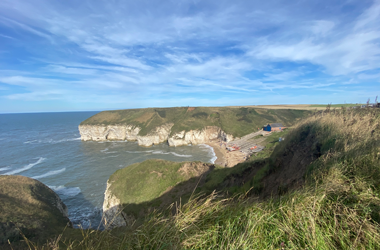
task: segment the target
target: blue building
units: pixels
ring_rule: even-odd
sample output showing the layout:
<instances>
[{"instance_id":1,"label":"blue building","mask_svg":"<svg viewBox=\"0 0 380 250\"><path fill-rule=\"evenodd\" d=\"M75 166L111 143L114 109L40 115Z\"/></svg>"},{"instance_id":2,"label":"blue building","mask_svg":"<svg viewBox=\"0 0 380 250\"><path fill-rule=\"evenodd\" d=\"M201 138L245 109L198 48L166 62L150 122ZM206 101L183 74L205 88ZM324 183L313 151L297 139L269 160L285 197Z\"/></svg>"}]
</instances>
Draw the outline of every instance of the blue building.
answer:
<instances>
[{"instance_id":1,"label":"blue building","mask_svg":"<svg viewBox=\"0 0 380 250\"><path fill-rule=\"evenodd\" d=\"M273 124L269 124L263 127L263 130L266 131L270 132L273 131L280 131L287 127L285 127L280 123L271 123Z\"/></svg>"},{"instance_id":2,"label":"blue building","mask_svg":"<svg viewBox=\"0 0 380 250\"><path fill-rule=\"evenodd\" d=\"M271 125L269 124L265 126L264 125L263 130L266 131L270 132L271 130Z\"/></svg>"}]
</instances>

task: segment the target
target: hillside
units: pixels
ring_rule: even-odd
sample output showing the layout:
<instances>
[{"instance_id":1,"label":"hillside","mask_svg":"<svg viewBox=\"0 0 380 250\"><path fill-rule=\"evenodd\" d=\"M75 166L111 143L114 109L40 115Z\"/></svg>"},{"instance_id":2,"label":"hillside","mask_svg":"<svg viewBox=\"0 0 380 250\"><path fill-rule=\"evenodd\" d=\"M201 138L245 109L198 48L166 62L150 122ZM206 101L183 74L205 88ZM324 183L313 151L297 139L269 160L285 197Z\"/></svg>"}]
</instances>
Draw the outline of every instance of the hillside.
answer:
<instances>
[{"instance_id":1,"label":"hillside","mask_svg":"<svg viewBox=\"0 0 380 250\"><path fill-rule=\"evenodd\" d=\"M70 249L379 249L380 237L380 109L372 109L348 110L337 110L321 112L301 121L286 135L284 141L278 142L279 134L274 133L266 138L266 147L262 152L252 155L250 159L231 168L221 168L199 163L175 163L153 160L133 165L129 172L127 168L118 171L110 178L111 184L110 190L121 199L126 213L133 214L126 226L103 232L94 230L78 231L76 235L64 233L60 242L61 246L70 246ZM186 177L178 172L185 165L187 170L182 173L194 170L197 175L190 174ZM182 190L180 196L175 195ZM201 179L199 173L203 173ZM166 205L175 202L170 206Z\"/></svg>"},{"instance_id":2,"label":"hillside","mask_svg":"<svg viewBox=\"0 0 380 250\"><path fill-rule=\"evenodd\" d=\"M63 228L70 224L67 214L67 209L58 196L50 188L38 181L24 176L0 176L0 248L3 249L2 244L8 244L7 241L13 242L22 239L21 233L26 237L32 240L44 241L49 238L62 232Z\"/></svg>"},{"instance_id":3,"label":"hillside","mask_svg":"<svg viewBox=\"0 0 380 250\"><path fill-rule=\"evenodd\" d=\"M296 123L300 119L309 115L311 111L304 110L282 109L267 109L243 107L241 108L215 107L178 107L176 108L157 108L135 109L108 111L101 112L84 121L79 125L132 125L140 127L139 135L142 136L146 135L157 127L170 123L174 124L171 130L171 135L183 131L200 130L208 126L216 126L222 129L225 133L233 135L235 137L240 137L257 130L267 123L281 122L286 126L290 126Z\"/></svg>"},{"instance_id":4,"label":"hillside","mask_svg":"<svg viewBox=\"0 0 380 250\"><path fill-rule=\"evenodd\" d=\"M123 218L136 219L141 218L155 210L163 211L175 201L179 202L181 197L183 198L194 190L200 182L203 183L206 175L218 166L211 164L199 162L171 162L163 160L147 160L141 163L136 163L117 171L109 177L103 208L104 214L106 221L111 222L115 215L121 213L120 209L111 208L116 205L108 200L112 200L111 196L116 196L119 200L118 202L123 209ZM118 223L121 225L126 223Z\"/></svg>"}]
</instances>

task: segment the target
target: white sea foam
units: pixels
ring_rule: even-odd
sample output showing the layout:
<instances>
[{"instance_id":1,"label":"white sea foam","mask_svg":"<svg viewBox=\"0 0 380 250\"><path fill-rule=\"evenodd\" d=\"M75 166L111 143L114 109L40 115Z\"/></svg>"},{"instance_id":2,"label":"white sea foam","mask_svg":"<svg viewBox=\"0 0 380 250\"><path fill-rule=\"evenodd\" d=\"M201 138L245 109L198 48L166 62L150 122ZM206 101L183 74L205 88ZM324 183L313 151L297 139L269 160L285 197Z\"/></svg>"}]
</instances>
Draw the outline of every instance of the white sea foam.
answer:
<instances>
[{"instance_id":1,"label":"white sea foam","mask_svg":"<svg viewBox=\"0 0 380 250\"><path fill-rule=\"evenodd\" d=\"M107 148L99 151L104 152L105 152L109 150L109 148Z\"/></svg>"},{"instance_id":2,"label":"white sea foam","mask_svg":"<svg viewBox=\"0 0 380 250\"><path fill-rule=\"evenodd\" d=\"M75 228L97 228L99 225L98 226L99 221L95 218L98 217L100 219L102 212L102 208L97 207L91 208L85 207L83 207L79 209L75 208L70 210L69 212L69 216L70 220L74 225ZM99 229L103 229L102 225ZM97 223L95 224L92 223Z\"/></svg>"},{"instance_id":3,"label":"white sea foam","mask_svg":"<svg viewBox=\"0 0 380 250\"><path fill-rule=\"evenodd\" d=\"M1 168L0 167L0 171L3 171L11 169L11 167L9 166Z\"/></svg>"},{"instance_id":4,"label":"white sea foam","mask_svg":"<svg viewBox=\"0 0 380 250\"><path fill-rule=\"evenodd\" d=\"M73 197L77 195L81 192L81 189L78 187L66 187L62 185L60 186L50 186L48 187L55 191L58 195L60 195L68 197Z\"/></svg>"},{"instance_id":5,"label":"white sea foam","mask_svg":"<svg viewBox=\"0 0 380 250\"><path fill-rule=\"evenodd\" d=\"M74 141L81 140L81 137L77 137L79 138L64 139L58 140L56 141L52 140L51 143L56 143L65 142Z\"/></svg>"},{"instance_id":6,"label":"white sea foam","mask_svg":"<svg viewBox=\"0 0 380 250\"><path fill-rule=\"evenodd\" d=\"M214 150L213 147L210 146L206 144L200 144L199 146L202 148L208 149L207 150L209 153L210 158L211 156L210 162L214 164L217 158Z\"/></svg>"},{"instance_id":7,"label":"white sea foam","mask_svg":"<svg viewBox=\"0 0 380 250\"><path fill-rule=\"evenodd\" d=\"M36 165L39 164L45 160L47 158L40 157L37 162L29 164L21 168L10 171L3 174L1 175L11 175L19 173L30 169Z\"/></svg>"},{"instance_id":8,"label":"white sea foam","mask_svg":"<svg viewBox=\"0 0 380 250\"><path fill-rule=\"evenodd\" d=\"M179 157L192 157L192 155L186 155L178 154L174 152L171 152L171 154L172 154Z\"/></svg>"},{"instance_id":9,"label":"white sea foam","mask_svg":"<svg viewBox=\"0 0 380 250\"><path fill-rule=\"evenodd\" d=\"M153 154L169 154L169 152L166 153L160 150L156 150L158 151L154 151L150 152Z\"/></svg>"},{"instance_id":10,"label":"white sea foam","mask_svg":"<svg viewBox=\"0 0 380 250\"><path fill-rule=\"evenodd\" d=\"M81 140L80 136L79 138L62 139L60 140L47 139L41 140L33 140L24 142L24 144L31 144L44 143L55 144L63 142L67 142Z\"/></svg>"},{"instance_id":11,"label":"white sea foam","mask_svg":"<svg viewBox=\"0 0 380 250\"><path fill-rule=\"evenodd\" d=\"M111 155L106 158L111 157L118 157L120 155Z\"/></svg>"},{"instance_id":12,"label":"white sea foam","mask_svg":"<svg viewBox=\"0 0 380 250\"><path fill-rule=\"evenodd\" d=\"M67 169L65 168L61 168L63 169L52 171L50 171L42 175L32 177L30 178L37 179L42 178L58 174L63 172Z\"/></svg>"},{"instance_id":13,"label":"white sea foam","mask_svg":"<svg viewBox=\"0 0 380 250\"><path fill-rule=\"evenodd\" d=\"M27 141L23 143L26 144L27 144L39 142L38 140L31 140L33 141Z\"/></svg>"},{"instance_id":14,"label":"white sea foam","mask_svg":"<svg viewBox=\"0 0 380 250\"><path fill-rule=\"evenodd\" d=\"M131 153L151 153L155 151L151 150L147 150L145 151L126 151L124 152Z\"/></svg>"},{"instance_id":15,"label":"white sea foam","mask_svg":"<svg viewBox=\"0 0 380 250\"><path fill-rule=\"evenodd\" d=\"M118 151L107 151L109 152L105 152L103 153L109 154L118 153Z\"/></svg>"}]
</instances>

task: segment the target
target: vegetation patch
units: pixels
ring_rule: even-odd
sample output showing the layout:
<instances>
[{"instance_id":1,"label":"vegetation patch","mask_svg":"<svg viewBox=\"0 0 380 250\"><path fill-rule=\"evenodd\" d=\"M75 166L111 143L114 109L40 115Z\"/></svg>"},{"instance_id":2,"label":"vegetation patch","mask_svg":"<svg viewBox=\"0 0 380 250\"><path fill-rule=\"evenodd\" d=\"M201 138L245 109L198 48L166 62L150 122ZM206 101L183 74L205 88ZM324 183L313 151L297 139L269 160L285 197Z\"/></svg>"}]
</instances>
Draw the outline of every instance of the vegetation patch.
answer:
<instances>
[{"instance_id":1,"label":"vegetation patch","mask_svg":"<svg viewBox=\"0 0 380 250\"><path fill-rule=\"evenodd\" d=\"M301 110L272 110L249 108L206 107L186 108L188 107L178 107L176 108L148 109L117 110L115 111L104 111L97 114L82 122L81 125L111 125L122 124L138 126L141 128L139 135L146 135L157 127L167 123L173 123L171 134L177 133L182 131L201 130L207 126L215 126L220 127L223 131L236 137L241 137L252 132L257 131L257 128L261 128L265 124L275 122L283 123L286 126L291 126L298 120L311 114L311 111Z\"/></svg>"},{"instance_id":2,"label":"vegetation patch","mask_svg":"<svg viewBox=\"0 0 380 250\"><path fill-rule=\"evenodd\" d=\"M37 241L43 241L55 235L59 235L63 229L70 221L56 206L60 201L57 195L49 188L37 180L22 176L0 176L0 248L2 248L2 244L8 244L8 240L12 242L23 239L23 235L28 238ZM65 204L61 203L64 208Z\"/></svg>"},{"instance_id":3,"label":"vegetation patch","mask_svg":"<svg viewBox=\"0 0 380 250\"><path fill-rule=\"evenodd\" d=\"M75 249L221 249L379 249L380 241L380 111L376 109L347 110L343 109L316 113L311 117L301 121L284 135L285 141L278 142L278 137L285 134L273 133L266 138L266 150L248 160L229 169L223 169L217 166L209 172L205 179L198 182L197 189L188 190L179 196L187 198L173 204L166 212L162 210L153 211L144 217L142 221L127 228L120 228L105 232L93 231L83 235L83 239L75 240L64 235L61 242ZM189 183L195 182L191 178L174 185L171 190L176 189L178 194ZM178 163L162 162L161 166ZM178 170L182 167L178 165L172 169Z\"/></svg>"},{"instance_id":4,"label":"vegetation patch","mask_svg":"<svg viewBox=\"0 0 380 250\"><path fill-rule=\"evenodd\" d=\"M208 164L200 162L186 162L182 163L159 160L148 160L141 163L136 163L115 172L109 179L111 186L110 190L120 201L123 205L125 214L132 215L137 218L150 212L152 208L167 208L170 204L183 195L195 189L197 182L194 180L203 175L207 175L209 171L215 168L213 164Z\"/></svg>"}]
</instances>

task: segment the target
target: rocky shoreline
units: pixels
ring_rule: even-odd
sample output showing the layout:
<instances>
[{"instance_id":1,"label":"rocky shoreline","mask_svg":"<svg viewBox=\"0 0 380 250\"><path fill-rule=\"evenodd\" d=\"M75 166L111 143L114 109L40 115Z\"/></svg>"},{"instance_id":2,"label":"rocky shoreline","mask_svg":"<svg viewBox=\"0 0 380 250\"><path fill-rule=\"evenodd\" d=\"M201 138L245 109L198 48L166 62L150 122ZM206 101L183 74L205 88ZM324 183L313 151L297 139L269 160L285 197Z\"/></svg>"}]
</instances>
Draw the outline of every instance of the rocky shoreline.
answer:
<instances>
[{"instance_id":1,"label":"rocky shoreline","mask_svg":"<svg viewBox=\"0 0 380 250\"><path fill-rule=\"evenodd\" d=\"M226 133L218 127L214 126L208 126L200 130L181 131L181 132L171 134L172 123L168 123L163 125L159 126L152 130L146 135L138 135L142 128L130 125L79 125L79 133L80 131L82 141L97 141L118 140L137 141L138 145L148 147L166 142L171 146L181 146L190 144L195 145L209 142L211 140L221 140L225 142L231 141L235 138L231 135Z\"/></svg>"}]
</instances>

